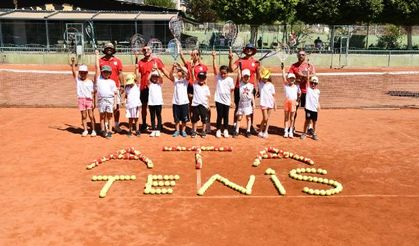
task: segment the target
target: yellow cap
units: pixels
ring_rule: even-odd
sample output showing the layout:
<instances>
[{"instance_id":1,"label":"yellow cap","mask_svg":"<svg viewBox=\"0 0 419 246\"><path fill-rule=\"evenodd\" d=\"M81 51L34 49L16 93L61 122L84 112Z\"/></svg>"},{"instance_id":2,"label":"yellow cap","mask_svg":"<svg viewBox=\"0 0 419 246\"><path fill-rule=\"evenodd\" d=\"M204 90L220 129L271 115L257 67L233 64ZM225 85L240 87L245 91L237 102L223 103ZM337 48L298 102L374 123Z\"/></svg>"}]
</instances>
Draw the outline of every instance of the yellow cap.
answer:
<instances>
[{"instance_id":1,"label":"yellow cap","mask_svg":"<svg viewBox=\"0 0 419 246\"><path fill-rule=\"evenodd\" d=\"M265 68L263 68L260 72L260 77L263 79L269 79L271 75L271 71L269 69Z\"/></svg>"},{"instance_id":2,"label":"yellow cap","mask_svg":"<svg viewBox=\"0 0 419 246\"><path fill-rule=\"evenodd\" d=\"M133 73L129 73L128 75L127 73L126 80L125 84L127 85L131 84L135 84L135 77L136 77Z\"/></svg>"}]
</instances>

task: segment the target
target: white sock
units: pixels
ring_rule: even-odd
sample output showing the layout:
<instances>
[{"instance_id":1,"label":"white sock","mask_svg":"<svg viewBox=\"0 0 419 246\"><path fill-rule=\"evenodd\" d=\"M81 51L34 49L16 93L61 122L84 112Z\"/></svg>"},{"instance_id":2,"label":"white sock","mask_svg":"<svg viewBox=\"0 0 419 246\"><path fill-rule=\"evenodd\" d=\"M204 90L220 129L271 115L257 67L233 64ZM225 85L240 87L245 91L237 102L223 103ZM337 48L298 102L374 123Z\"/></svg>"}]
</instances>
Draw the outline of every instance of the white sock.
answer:
<instances>
[{"instance_id":1,"label":"white sock","mask_svg":"<svg viewBox=\"0 0 419 246\"><path fill-rule=\"evenodd\" d=\"M291 127L290 130L291 133L293 133L293 127Z\"/></svg>"},{"instance_id":2,"label":"white sock","mask_svg":"<svg viewBox=\"0 0 419 246\"><path fill-rule=\"evenodd\" d=\"M288 129L290 128L286 128L284 129L285 133L288 133Z\"/></svg>"}]
</instances>

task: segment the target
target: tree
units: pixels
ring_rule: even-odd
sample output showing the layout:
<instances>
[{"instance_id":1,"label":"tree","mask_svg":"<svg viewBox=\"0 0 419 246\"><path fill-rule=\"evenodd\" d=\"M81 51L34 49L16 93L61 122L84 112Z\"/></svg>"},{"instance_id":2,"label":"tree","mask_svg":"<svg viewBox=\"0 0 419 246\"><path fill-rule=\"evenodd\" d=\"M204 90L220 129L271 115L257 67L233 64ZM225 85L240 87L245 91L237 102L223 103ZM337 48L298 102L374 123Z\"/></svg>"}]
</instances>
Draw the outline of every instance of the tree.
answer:
<instances>
[{"instance_id":1,"label":"tree","mask_svg":"<svg viewBox=\"0 0 419 246\"><path fill-rule=\"evenodd\" d=\"M213 0L213 8L221 19L226 20L231 20L238 24L250 24L251 28L251 42L255 44L256 43L257 31L258 27L263 24L271 24L278 20L282 21L287 20L292 13L294 8L299 0Z\"/></svg>"},{"instance_id":2,"label":"tree","mask_svg":"<svg viewBox=\"0 0 419 246\"><path fill-rule=\"evenodd\" d=\"M162 7L174 9L176 6L176 4L171 0L144 0L144 4L147 5L157 6Z\"/></svg>"},{"instance_id":3,"label":"tree","mask_svg":"<svg viewBox=\"0 0 419 246\"><path fill-rule=\"evenodd\" d=\"M214 0L189 0L188 4L187 13L193 16L197 21L202 22L216 22L218 18L217 16L217 12L211 8L213 1Z\"/></svg>"},{"instance_id":4,"label":"tree","mask_svg":"<svg viewBox=\"0 0 419 246\"><path fill-rule=\"evenodd\" d=\"M383 23L389 23L403 26L407 33L407 48L412 50L412 26L418 24L419 24L419 0L384 0L384 10L381 16L380 21Z\"/></svg>"}]
</instances>

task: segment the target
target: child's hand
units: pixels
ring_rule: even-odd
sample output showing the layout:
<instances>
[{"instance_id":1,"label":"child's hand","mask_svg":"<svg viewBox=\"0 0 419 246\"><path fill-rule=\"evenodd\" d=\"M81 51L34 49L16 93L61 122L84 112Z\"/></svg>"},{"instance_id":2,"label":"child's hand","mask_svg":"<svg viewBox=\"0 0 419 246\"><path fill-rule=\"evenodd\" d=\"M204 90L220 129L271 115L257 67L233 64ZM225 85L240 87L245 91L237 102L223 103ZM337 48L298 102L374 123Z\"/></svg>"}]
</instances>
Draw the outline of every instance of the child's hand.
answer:
<instances>
[{"instance_id":1,"label":"child's hand","mask_svg":"<svg viewBox=\"0 0 419 246\"><path fill-rule=\"evenodd\" d=\"M75 64L75 57L71 57L71 63L72 65Z\"/></svg>"},{"instance_id":2,"label":"child's hand","mask_svg":"<svg viewBox=\"0 0 419 246\"><path fill-rule=\"evenodd\" d=\"M233 57L233 54L231 46L229 50L229 54L228 57L230 61Z\"/></svg>"},{"instance_id":3,"label":"child's hand","mask_svg":"<svg viewBox=\"0 0 419 246\"><path fill-rule=\"evenodd\" d=\"M99 50L95 50L95 55L98 56L99 54Z\"/></svg>"},{"instance_id":4,"label":"child's hand","mask_svg":"<svg viewBox=\"0 0 419 246\"><path fill-rule=\"evenodd\" d=\"M216 51L214 50L213 49L211 56L212 54L213 59L215 59L216 55Z\"/></svg>"}]
</instances>

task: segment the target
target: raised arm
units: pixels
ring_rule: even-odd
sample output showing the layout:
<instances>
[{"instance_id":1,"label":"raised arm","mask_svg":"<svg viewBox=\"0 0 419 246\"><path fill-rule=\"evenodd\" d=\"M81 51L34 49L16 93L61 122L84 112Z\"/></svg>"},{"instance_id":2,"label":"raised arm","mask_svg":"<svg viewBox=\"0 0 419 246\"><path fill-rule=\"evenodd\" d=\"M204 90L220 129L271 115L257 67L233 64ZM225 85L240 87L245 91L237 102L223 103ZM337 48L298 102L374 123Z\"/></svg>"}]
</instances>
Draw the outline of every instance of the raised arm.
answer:
<instances>
[{"instance_id":1,"label":"raised arm","mask_svg":"<svg viewBox=\"0 0 419 246\"><path fill-rule=\"evenodd\" d=\"M237 64L236 66L233 62L233 55L232 48L230 48L229 51L229 56L228 54L229 62L229 68L230 72L232 72L236 70L237 68Z\"/></svg>"},{"instance_id":2,"label":"raised arm","mask_svg":"<svg viewBox=\"0 0 419 246\"><path fill-rule=\"evenodd\" d=\"M95 50L96 61L95 66L95 76L94 80L96 83L100 75L100 68L99 55L99 51L97 50Z\"/></svg>"},{"instance_id":3,"label":"raised arm","mask_svg":"<svg viewBox=\"0 0 419 246\"><path fill-rule=\"evenodd\" d=\"M77 74L75 64L75 57L71 57L71 65L73 78L75 79L77 78Z\"/></svg>"},{"instance_id":4,"label":"raised arm","mask_svg":"<svg viewBox=\"0 0 419 246\"><path fill-rule=\"evenodd\" d=\"M216 57L216 51L213 50L212 53L213 69L214 76L217 76L218 72L217 70Z\"/></svg>"},{"instance_id":5,"label":"raised arm","mask_svg":"<svg viewBox=\"0 0 419 246\"><path fill-rule=\"evenodd\" d=\"M283 85L286 85L287 84L287 80L284 68L285 67L281 66L282 70L281 68L282 72Z\"/></svg>"},{"instance_id":6,"label":"raised arm","mask_svg":"<svg viewBox=\"0 0 419 246\"><path fill-rule=\"evenodd\" d=\"M169 79L173 82L175 81L174 74L173 76L175 69L178 65L177 63L174 63L171 68L171 70L169 76L170 76Z\"/></svg>"},{"instance_id":7,"label":"raised arm","mask_svg":"<svg viewBox=\"0 0 419 246\"><path fill-rule=\"evenodd\" d=\"M187 63L183 53L183 50L180 50L179 55L180 53L180 57L185 67L187 67Z\"/></svg>"}]
</instances>

